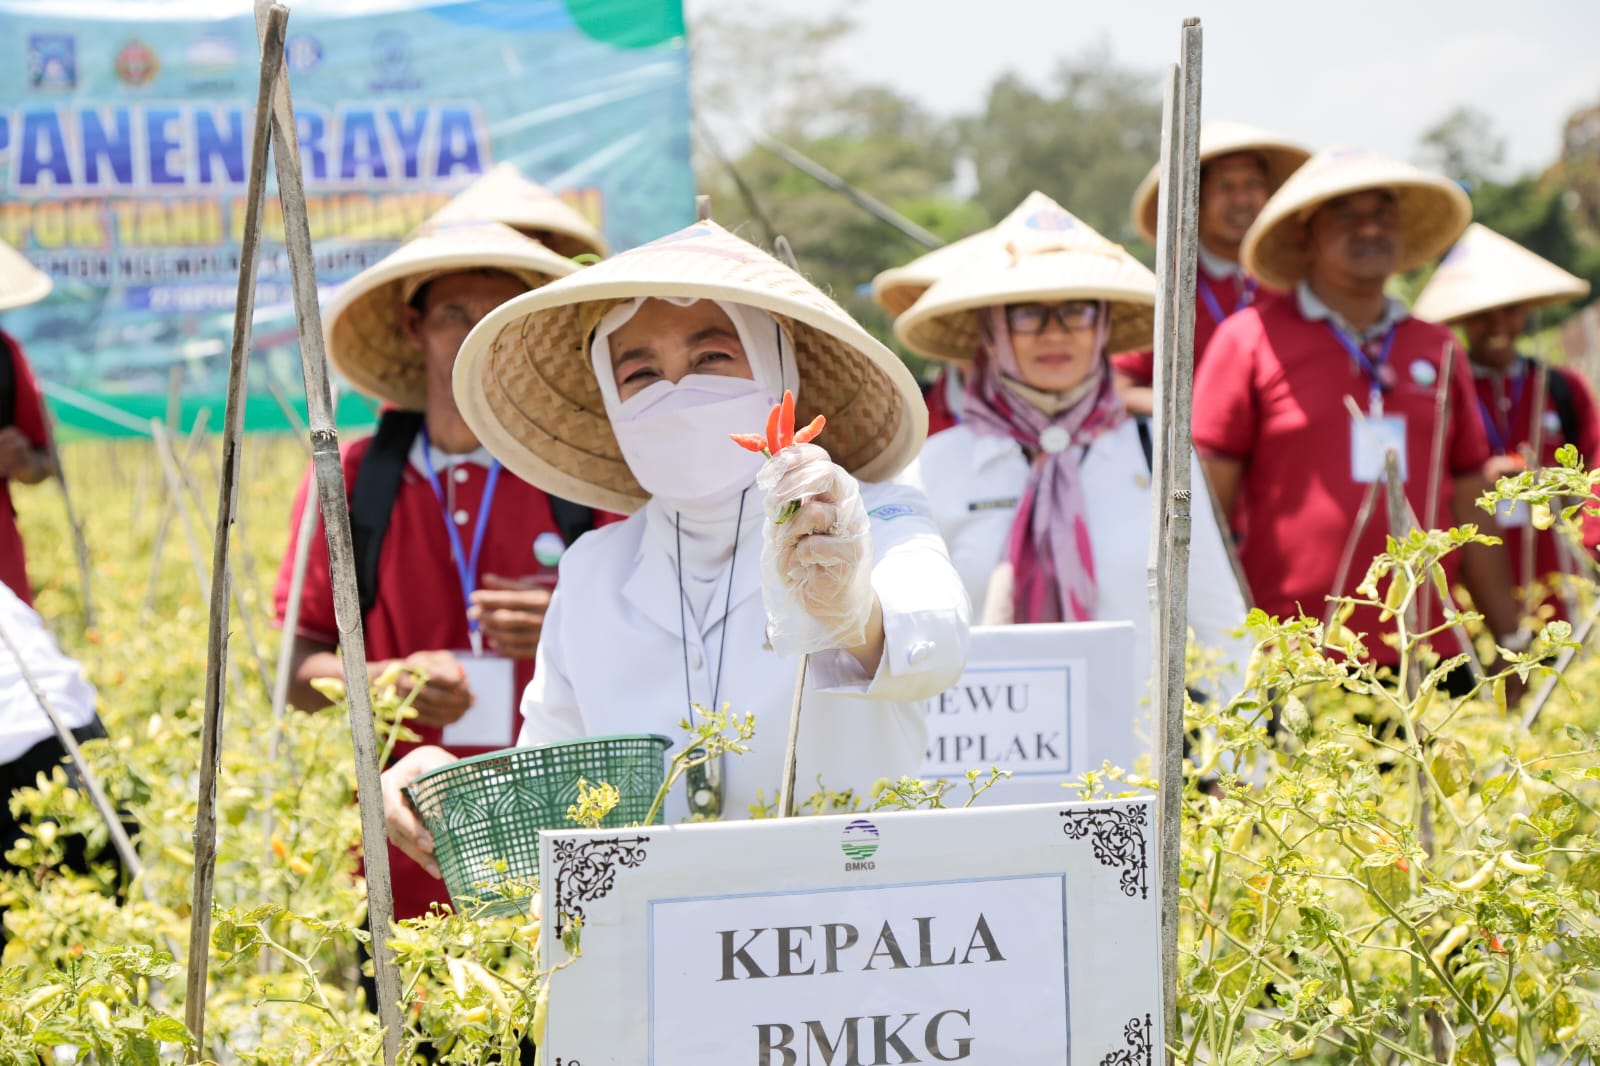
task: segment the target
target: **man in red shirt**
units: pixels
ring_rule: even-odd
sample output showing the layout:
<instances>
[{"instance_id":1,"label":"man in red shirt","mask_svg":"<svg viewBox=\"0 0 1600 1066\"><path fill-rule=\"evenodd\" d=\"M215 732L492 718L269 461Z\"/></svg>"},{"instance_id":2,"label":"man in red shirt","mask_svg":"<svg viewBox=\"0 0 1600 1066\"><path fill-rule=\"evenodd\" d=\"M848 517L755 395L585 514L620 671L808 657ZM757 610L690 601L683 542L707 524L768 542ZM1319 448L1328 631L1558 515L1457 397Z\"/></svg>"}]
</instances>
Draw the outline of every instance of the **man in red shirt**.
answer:
<instances>
[{"instance_id":1,"label":"man in red shirt","mask_svg":"<svg viewBox=\"0 0 1600 1066\"><path fill-rule=\"evenodd\" d=\"M1593 392L1582 376L1568 368L1550 366L1516 349L1531 310L1546 303L1580 299L1588 294L1590 284L1484 226L1474 223L1441 263L1417 299L1412 311L1420 318L1460 327L1466 339L1478 409L1493 453L1484 470L1490 480L1519 473L1529 463L1554 466L1556 450L1565 443L1574 445L1587 463L1600 460L1600 421ZM1579 573L1578 560L1556 530L1532 530L1527 506L1502 506L1497 520L1518 586L1531 591L1537 584L1559 593L1571 590L1560 577ZM1600 541L1600 522L1590 515L1583 523L1584 543L1591 551ZM1554 596L1550 602L1560 617L1571 616L1565 602Z\"/></svg>"},{"instance_id":2,"label":"man in red shirt","mask_svg":"<svg viewBox=\"0 0 1600 1066\"><path fill-rule=\"evenodd\" d=\"M1407 499L1420 522L1440 526L1480 522L1475 501L1488 484L1482 472L1489 450L1476 412L1467 362L1447 329L1418 320L1384 292L1387 278L1438 256L1466 228L1471 204L1454 182L1375 155L1339 150L1314 156L1269 201L1243 243L1243 262L1254 276L1285 291L1285 297L1236 313L1218 329L1196 380L1192 432L1220 509L1243 530L1239 553L1256 603L1271 615L1322 617L1328 596L1353 596L1372 558L1384 550L1388 525L1379 506L1363 529L1352 531L1362 500L1382 472L1385 453L1398 452ZM1474 545L1450 557L1491 631L1505 647L1525 646L1502 548ZM1380 639L1394 628L1363 608L1348 620L1379 664L1394 666L1399 653ZM1438 498L1427 499L1445 361L1454 361L1442 446ZM1355 552L1341 584L1338 568L1354 535Z\"/></svg>"},{"instance_id":3,"label":"man in red shirt","mask_svg":"<svg viewBox=\"0 0 1600 1066\"><path fill-rule=\"evenodd\" d=\"M401 675L402 695L416 687L412 726L426 744L439 744L459 755L477 754L513 744L518 728L514 708L531 675L539 632L564 541L554 509L565 506L499 466L469 429L455 405L450 378L457 350L474 324L501 303L578 268L570 261L497 222L429 223L395 252L341 287L326 315L328 351L333 364L355 387L389 405L377 434L343 447L342 458L361 564L363 472L375 450L394 455L389 504L371 589L364 588L364 632L371 676L402 660L426 680ZM291 702L306 710L326 704L310 682L343 675L324 532L318 518L295 633ZM396 918L416 917L445 896L443 883L391 846ZM280 625L285 617L295 553L293 542L286 553L274 597ZM297 529L313 483L309 472L295 502L292 528Z\"/></svg>"},{"instance_id":4,"label":"man in red shirt","mask_svg":"<svg viewBox=\"0 0 1600 1066\"><path fill-rule=\"evenodd\" d=\"M17 340L0 330L0 357L8 364L0 370L0 509L0 579L26 604L32 606L32 589L27 573L24 547L10 494L10 483L38 484L54 474L56 470L42 394ZM0 312L43 300L53 287L49 277L36 269L16 250L0 241Z\"/></svg>"},{"instance_id":5,"label":"man in red shirt","mask_svg":"<svg viewBox=\"0 0 1600 1066\"><path fill-rule=\"evenodd\" d=\"M1198 199L1197 288L1193 355L1197 372L1213 333L1225 319L1246 307L1264 302L1272 293L1247 274L1239 261L1241 241L1269 198L1310 155L1305 149L1265 131L1232 122L1211 122L1202 127L1200 149L1201 172ZM1114 355L1112 360L1125 405L1135 414L1150 414L1153 406L1154 352L1147 350ZM1132 203L1132 220L1145 240L1154 245L1156 238L1160 164L1153 166L1135 193Z\"/></svg>"}]
</instances>

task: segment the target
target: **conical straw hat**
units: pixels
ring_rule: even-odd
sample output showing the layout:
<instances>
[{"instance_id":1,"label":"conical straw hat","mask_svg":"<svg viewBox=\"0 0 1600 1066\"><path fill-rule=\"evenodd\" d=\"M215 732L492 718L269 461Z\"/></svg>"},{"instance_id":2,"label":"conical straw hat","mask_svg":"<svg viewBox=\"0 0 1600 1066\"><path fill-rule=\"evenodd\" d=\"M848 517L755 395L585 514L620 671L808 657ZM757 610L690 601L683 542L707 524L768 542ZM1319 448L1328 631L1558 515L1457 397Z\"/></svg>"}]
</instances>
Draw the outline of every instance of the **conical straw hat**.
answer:
<instances>
[{"instance_id":1,"label":"conical straw hat","mask_svg":"<svg viewBox=\"0 0 1600 1066\"><path fill-rule=\"evenodd\" d=\"M1202 166L1211 160L1236 153L1251 153L1261 156L1266 164L1269 193L1274 192L1310 157L1310 152L1299 145L1257 127L1226 121L1210 121L1203 124L1200 135L1199 155ZM1156 241L1160 162L1153 165L1134 193L1131 206L1132 221L1143 238L1152 244Z\"/></svg>"},{"instance_id":2,"label":"conical straw hat","mask_svg":"<svg viewBox=\"0 0 1600 1066\"><path fill-rule=\"evenodd\" d=\"M1390 190L1398 199L1401 234L1396 273L1403 273L1436 259L1458 238L1472 219L1469 196L1454 181L1368 151L1337 148L1320 152L1294 173L1268 202L1242 242L1241 260L1246 270L1271 287L1286 290L1305 278L1309 266L1302 242L1303 224L1319 205L1339 197L1372 190Z\"/></svg>"},{"instance_id":3,"label":"conical straw hat","mask_svg":"<svg viewBox=\"0 0 1600 1066\"><path fill-rule=\"evenodd\" d=\"M986 235L991 233L995 227L989 227L928 252L906 264L880 272L872 281L872 295L875 302L893 317L899 317L939 279L956 270L973 249L982 247ZM1033 192L998 225L1013 225L1046 205L1054 205L1054 201L1040 192Z\"/></svg>"},{"instance_id":4,"label":"conical straw hat","mask_svg":"<svg viewBox=\"0 0 1600 1066\"><path fill-rule=\"evenodd\" d=\"M503 270L521 279L532 289L579 269L575 263L507 227L495 222L441 222L436 218L428 222L394 252L348 281L336 292L324 315L329 361L360 392L414 411L424 409L427 391L425 354L403 334L399 322L400 310L407 298L407 283L456 271Z\"/></svg>"},{"instance_id":5,"label":"conical straw hat","mask_svg":"<svg viewBox=\"0 0 1600 1066\"><path fill-rule=\"evenodd\" d=\"M18 251L4 242L0 242L0 311L22 307L44 299L52 290L52 281L48 275L39 270Z\"/></svg>"},{"instance_id":6,"label":"conical straw hat","mask_svg":"<svg viewBox=\"0 0 1600 1066\"><path fill-rule=\"evenodd\" d=\"M978 311L991 306L1034 301L1102 300L1110 302L1110 329L1107 351L1112 353L1149 347L1153 338L1153 310L1156 288L1156 276L1119 245L1111 242L1046 196L1035 191L1025 202L1031 210L1013 212L1001 224L983 233L958 270L935 282L895 324L897 337L910 348L931 358L960 363L972 361L979 345Z\"/></svg>"},{"instance_id":7,"label":"conical straw hat","mask_svg":"<svg viewBox=\"0 0 1600 1066\"><path fill-rule=\"evenodd\" d=\"M980 231L930 251L905 264L882 271L872 280L872 299L894 318L901 315L942 276L957 266L985 231Z\"/></svg>"},{"instance_id":8,"label":"conical straw hat","mask_svg":"<svg viewBox=\"0 0 1600 1066\"><path fill-rule=\"evenodd\" d=\"M1442 323L1451 323L1495 308L1512 305L1533 305L1581 298L1589 294L1589 283L1481 224L1473 223L1447 254L1418 297L1411 311L1417 318Z\"/></svg>"},{"instance_id":9,"label":"conical straw hat","mask_svg":"<svg viewBox=\"0 0 1600 1066\"><path fill-rule=\"evenodd\" d=\"M683 297L720 300L758 308L775 315L792 347L799 377L797 424L823 412L829 421L820 442L837 463L865 481L887 480L907 466L926 437L926 410L915 382L898 358L806 279L763 251L707 221L614 256L507 303L483 319L464 342L453 373L458 409L482 442L512 471L541 489L578 502L618 512L633 512L649 498L627 466L612 431L589 356L589 337L601 317L619 302L639 297Z\"/></svg>"},{"instance_id":10,"label":"conical straw hat","mask_svg":"<svg viewBox=\"0 0 1600 1066\"><path fill-rule=\"evenodd\" d=\"M568 257L584 254L606 255L607 247L603 237L580 213L546 188L523 177L513 163L503 162L494 167L460 192L432 217L439 221L489 220L502 223Z\"/></svg>"}]
</instances>

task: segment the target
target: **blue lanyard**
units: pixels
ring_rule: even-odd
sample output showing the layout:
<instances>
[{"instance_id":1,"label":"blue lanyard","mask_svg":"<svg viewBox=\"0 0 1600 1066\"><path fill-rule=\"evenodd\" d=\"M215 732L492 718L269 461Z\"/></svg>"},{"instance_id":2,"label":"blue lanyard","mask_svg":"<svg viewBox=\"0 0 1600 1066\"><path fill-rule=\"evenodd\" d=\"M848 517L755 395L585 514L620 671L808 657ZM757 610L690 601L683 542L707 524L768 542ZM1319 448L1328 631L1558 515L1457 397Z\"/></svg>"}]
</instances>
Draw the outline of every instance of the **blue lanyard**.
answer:
<instances>
[{"instance_id":1,"label":"blue lanyard","mask_svg":"<svg viewBox=\"0 0 1600 1066\"><path fill-rule=\"evenodd\" d=\"M1382 395L1390 383L1386 378L1385 371L1399 323L1391 325L1385 336L1379 354L1374 360L1331 321L1327 321L1329 330L1350 355L1368 379L1370 387L1370 408L1373 413L1382 416Z\"/></svg>"},{"instance_id":2,"label":"blue lanyard","mask_svg":"<svg viewBox=\"0 0 1600 1066\"><path fill-rule=\"evenodd\" d=\"M482 496L474 532L470 555L465 551L453 517L449 512L444 493L432 462L430 452L431 444L426 427L420 429L422 459L430 487L437 500L451 546L452 558L458 573L466 607L470 613L472 592L476 589L481 553L498 482L502 467L498 460L492 461ZM469 631L476 639L479 629L477 620L468 616ZM474 639L474 652L478 648Z\"/></svg>"},{"instance_id":3,"label":"blue lanyard","mask_svg":"<svg viewBox=\"0 0 1600 1066\"><path fill-rule=\"evenodd\" d=\"M1203 277L1198 279L1198 292L1214 322L1219 325L1228 317L1252 304L1257 285L1255 279L1247 278L1243 281L1240 294L1232 311L1224 315L1220 303Z\"/></svg>"},{"instance_id":4,"label":"blue lanyard","mask_svg":"<svg viewBox=\"0 0 1600 1066\"><path fill-rule=\"evenodd\" d=\"M1479 395L1478 402L1484 426L1496 456L1509 454L1509 445L1512 432L1508 421L1503 421L1499 412L1492 411L1489 405ZM1506 407L1508 415L1514 412L1521 398L1528 375L1526 369L1523 374L1516 378Z\"/></svg>"}]
</instances>

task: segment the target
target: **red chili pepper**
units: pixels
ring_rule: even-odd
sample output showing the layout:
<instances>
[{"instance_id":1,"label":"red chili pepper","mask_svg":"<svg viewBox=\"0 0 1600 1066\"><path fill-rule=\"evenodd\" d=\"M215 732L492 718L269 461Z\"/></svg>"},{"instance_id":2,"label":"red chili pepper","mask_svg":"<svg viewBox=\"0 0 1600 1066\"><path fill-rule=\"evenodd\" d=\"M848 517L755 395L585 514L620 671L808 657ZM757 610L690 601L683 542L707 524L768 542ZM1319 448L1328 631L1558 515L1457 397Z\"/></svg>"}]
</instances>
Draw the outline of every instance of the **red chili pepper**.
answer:
<instances>
[{"instance_id":1,"label":"red chili pepper","mask_svg":"<svg viewBox=\"0 0 1600 1066\"><path fill-rule=\"evenodd\" d=\"M774 454L781 448L780 437L780 426L781 404L774 406L769 414L766 429L766 436L768 444L768 455Z\"/></svg>"},{"instance_id":2,"label":"red chili pepper","mask_svg":"<svg viewBox=\"0 0 1600 1066\"><path fill-rule=\"evenodd\" d=\"M795 402L792 391L786 390L781 402L773 407L769 414L765 434L730 434L730 439L741 447L753 452L760 452L769 457L788 446L813 442L819 435L827 423L823 415L816 416L809 425L797 432L794 428L795 412Z\"/></svg>"},{"instance_id":3,"label":"red chili pepper","mask_svg":"<svg viewBox=\"0 0 1600 1066\"><path fill-rule=\"evenodd\" d=\"M825 416L819 414L809 425L795 433L793 439L794 443L799 444L809 443L819 436L826 423Z\"/></svg>"},{"instance_id":4,"label":"red chili pepper","mask_svg":"<svg viewBox=\"0 0 1600 1066\"><path fill-rule=\"evenodd\" d=\"M780 406L779 431L778 447L774 450L780 450L793 444L794 440L795 405L794 398L791 390L785 390Z\"/></svg>"}]
</instances>

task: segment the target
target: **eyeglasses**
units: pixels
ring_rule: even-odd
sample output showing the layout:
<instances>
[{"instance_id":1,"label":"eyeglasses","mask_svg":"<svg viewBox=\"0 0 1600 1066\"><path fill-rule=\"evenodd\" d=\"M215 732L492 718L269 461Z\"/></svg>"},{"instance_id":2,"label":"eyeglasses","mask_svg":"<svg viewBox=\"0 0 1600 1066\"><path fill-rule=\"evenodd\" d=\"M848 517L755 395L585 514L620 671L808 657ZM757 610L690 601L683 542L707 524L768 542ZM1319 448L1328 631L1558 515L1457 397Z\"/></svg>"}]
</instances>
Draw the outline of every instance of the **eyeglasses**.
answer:
<instances>
[{"instance_id":1,"label":"eyeglasses","mask_svg":"<svg viewBox=\"0 0 1600 1066\"><path fill-rule=\"evenodd\" d=\"M1037 335L1046 331L1052 318L1058 322L1064 332L1069 332L1094 328L1099 318L1099 305L1092 303L1073 302L1050 304L1033 303L1008 305L1006 309L1006 318L1009 329L1015 335Z\"/></svg>"}]
</instances>

